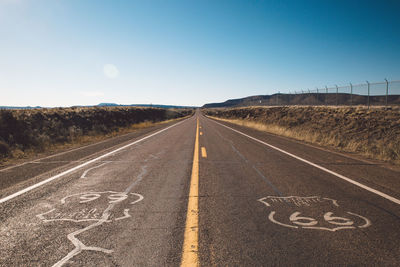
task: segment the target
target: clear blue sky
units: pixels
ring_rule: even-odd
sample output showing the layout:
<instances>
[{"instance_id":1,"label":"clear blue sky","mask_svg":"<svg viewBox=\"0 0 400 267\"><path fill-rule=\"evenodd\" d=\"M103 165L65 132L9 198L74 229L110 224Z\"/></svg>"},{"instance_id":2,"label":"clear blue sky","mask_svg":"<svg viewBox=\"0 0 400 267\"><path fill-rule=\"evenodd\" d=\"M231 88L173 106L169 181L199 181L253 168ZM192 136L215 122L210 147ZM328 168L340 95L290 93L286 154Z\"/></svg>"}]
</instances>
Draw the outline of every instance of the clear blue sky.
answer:
<instances>
[{"instance_id":1,"label":"clear blue sky","mask_svg":"<svg viewBox=\"0 0 400 267\"><path fill-rule=\"evenodd\" d=\"M158 0L125 1L77 0L0 0L0 105L63 106L97 104L101 102L195 105L258 94L268 94L292 90L370 81L395 80L400 78L400 1L317 1L187 0L178 1Z\"/></svg>"}]
</instances>

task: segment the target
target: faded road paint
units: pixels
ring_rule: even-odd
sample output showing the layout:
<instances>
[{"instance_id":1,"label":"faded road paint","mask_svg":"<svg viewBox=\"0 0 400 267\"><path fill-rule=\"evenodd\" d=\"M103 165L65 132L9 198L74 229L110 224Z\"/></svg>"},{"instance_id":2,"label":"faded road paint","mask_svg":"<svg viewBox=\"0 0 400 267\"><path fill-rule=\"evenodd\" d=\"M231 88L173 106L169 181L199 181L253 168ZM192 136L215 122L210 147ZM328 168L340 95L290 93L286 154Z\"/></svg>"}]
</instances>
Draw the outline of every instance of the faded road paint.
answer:
<instances>
[{"instance_id":1,"label":"faded road paint","mask_svg":"<svg viewBox=\"0 0 400 267\"><path fill-rule=\"evenodd\" d=\"M81 176L80 178L86 178L87 173L91 170L98 168L108 163L111 163L109 162L105 162L97 166L90 168L85 171L84 172Z\"/></svg>"},{"instance_id":2,"label":"faded road paint","mask_svg":"<svg viewBox=\"0 0 400 267\"><path fill-rule=\"evenodd\" d=\"M207 158L207 154L206 149L205 147L201 147L201 153L203 158Z\"/></svg>"},{"instance_id":3,"label":"faded road paint","mask_svg":"<svg viewBox=\"0 0 400 267\"><path fill-rule=\"evenodd\" d=\"M197 118L196 136L192 169L187 211L186 224L184 236L184 242L183 246L181 262L181 266L200 266L198 255L198 195L199 173L199 119Z\"/></svg>"}]
</instances>

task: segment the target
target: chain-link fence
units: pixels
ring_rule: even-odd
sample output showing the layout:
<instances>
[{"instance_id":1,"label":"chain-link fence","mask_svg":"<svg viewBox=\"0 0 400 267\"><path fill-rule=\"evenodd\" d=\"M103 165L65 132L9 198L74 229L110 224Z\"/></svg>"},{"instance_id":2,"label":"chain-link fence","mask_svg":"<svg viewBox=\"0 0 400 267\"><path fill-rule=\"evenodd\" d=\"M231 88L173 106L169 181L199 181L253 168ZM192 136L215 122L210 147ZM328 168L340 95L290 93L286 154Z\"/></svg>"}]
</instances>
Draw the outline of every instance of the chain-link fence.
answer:
<instances>
[{"instance_id":1,"label":"chain-link fence","mask_svg":"<svg viewBox=\"0 0 400 267\"><path fill-rule=\"evenodd\" d=\"M387 106L400 105L400 81L389 81L385 80L385 82L380 82L360 84L356 84L354 85L350 83L346 86L340 86L320 88L313 90L303 90L292 92L274 94L262 104L267 105L350 105L377 106Z\"/></svg>"}]
</instances>

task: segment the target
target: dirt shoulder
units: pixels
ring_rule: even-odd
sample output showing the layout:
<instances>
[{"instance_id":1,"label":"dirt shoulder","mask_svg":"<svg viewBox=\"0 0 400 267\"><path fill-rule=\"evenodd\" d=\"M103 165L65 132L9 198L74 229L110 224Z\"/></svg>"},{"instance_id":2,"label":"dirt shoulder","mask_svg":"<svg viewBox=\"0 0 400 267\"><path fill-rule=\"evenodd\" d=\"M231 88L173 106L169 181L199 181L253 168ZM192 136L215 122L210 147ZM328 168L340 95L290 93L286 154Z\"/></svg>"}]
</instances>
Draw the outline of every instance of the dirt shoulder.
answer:
<instances>
[{"instance_id":1,"label":"dirt shoulder","mask_svg":"<svg viewBox=\"0 0 400 267\"><path fill-rule=\"evenodd\" d=\"M203 113L208 116L240 125L314 144L325 147L332 148L339 151L351 152L372 159L381 160L395 164L400 166L400 108L377 108L367 109L363 107L331 107L309 106L284 106L280 107L252 107L225 109L203 109Z\"/></svg>"}]
</instances>

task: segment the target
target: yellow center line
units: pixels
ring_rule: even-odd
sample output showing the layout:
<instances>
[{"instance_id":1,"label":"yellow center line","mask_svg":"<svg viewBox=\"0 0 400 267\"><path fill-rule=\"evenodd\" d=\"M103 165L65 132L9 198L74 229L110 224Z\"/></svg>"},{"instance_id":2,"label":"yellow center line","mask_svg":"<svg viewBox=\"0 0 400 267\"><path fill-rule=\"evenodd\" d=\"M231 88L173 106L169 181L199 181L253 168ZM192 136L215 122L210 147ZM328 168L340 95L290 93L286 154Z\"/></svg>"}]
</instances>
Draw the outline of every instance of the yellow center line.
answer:
<instances>
[{"instance_id":1,"label":"yellow center line","mask_svg":"<svg viewBox=\"0 0 400 267\"><path fill-rule=\"evenodd\" d=\"M197 117L196 137L195 142L193 162L192 169L187 211L186 224L184 236L184 242L182 251L181 266L200 266L198 255L198 195L199 173L199 120Z\"/></svg>"},{"instance_id":2,"label":"yellow center line","mask_svg":"<svg viewBox=\"0 0 400 267\"><path fill-rule=\"evenodd\" d=\"M203 158L207 158L207 154L206 149L205 147L201 147L201 153Z\"/></svg>"}]
</instances>

